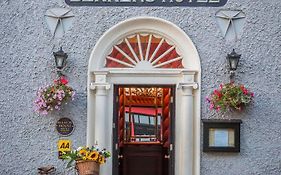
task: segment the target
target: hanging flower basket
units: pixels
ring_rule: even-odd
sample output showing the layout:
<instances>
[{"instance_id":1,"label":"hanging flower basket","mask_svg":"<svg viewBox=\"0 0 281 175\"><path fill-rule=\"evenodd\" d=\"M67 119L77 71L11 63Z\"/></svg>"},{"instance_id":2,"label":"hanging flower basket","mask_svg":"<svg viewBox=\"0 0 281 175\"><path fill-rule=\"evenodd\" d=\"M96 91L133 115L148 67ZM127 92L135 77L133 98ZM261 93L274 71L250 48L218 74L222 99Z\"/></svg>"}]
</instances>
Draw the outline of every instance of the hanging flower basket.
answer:
<instances>
[{"instance_id":1,"label":"hanging flower basket","mask_svg":"<svg viewBox=\"0 0 281 175\"><path fill-rule=\"evenodd\" d=\"M74 99L75 92L71 87L67 85L68 81L63 77L58 78L60 79L54 80L54 84L43 87L40 88L37 93L37 96L34 102L35 107L35 111L40 114L45 115L54 110L60 110L63 104L67 104L69 101Z\"/></svg>"},{"instance_id":2,"label":"hanging flower basket","mask_svg":"<svg viewBox=\"0 0 281 175\"><path fill-rule=\"evenodd\" d=\"M220 87L212 92L211 95L206 98L207 102L211 105L208 107L212 110L220 111L221 110L223 111L235 109L234 110L242 111L240 110L247 105L252 101L253 101L254 93L248 90L243 84L237 85L233 83L227 83L225 84L221 84Z\"/></svg>"}]
</instances>

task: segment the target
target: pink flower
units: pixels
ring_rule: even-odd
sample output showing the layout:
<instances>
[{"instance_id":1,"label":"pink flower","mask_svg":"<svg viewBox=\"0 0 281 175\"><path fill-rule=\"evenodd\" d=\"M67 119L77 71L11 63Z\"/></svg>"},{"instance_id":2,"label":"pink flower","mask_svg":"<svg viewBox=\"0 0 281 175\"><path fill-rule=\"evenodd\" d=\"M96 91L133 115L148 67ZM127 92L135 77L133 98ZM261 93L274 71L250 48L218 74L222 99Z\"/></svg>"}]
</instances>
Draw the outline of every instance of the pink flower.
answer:
<instances>
[{"instance_id":1,"label":"pink flower","mask_svg":"<svg viewBox=\"0 0 281 175\"><path fill-rule=\"evenodd\" d=\"M254 98L254 93L253 92L250 94L252 98L253 96Z\"/></svg>"},{"instance_id":2,"label":"pink flower","mask_svg":"<svg viewBox=\"0 0 281 175\"><path fill-rule=\"evenodd\" d=\"M215 104L211 103L209 108L210 108L211 111L214 107L214 105Z\"/></svg>"},{"instance_id":3,"label":"pink flower","mask_svg":"<svg viewBox=\"0 0 281 175\"><path fill-rule=\"evenodd\" d=\"M221 107L219 106L217 106L216 110L217 112L220 111Z\"/></svg>"},{"instance_id":4,"label":"pink flower","mask_svg":"<svg viewBox=\"0 0 281 175\"><path fill-rule=\"evenodd\" d=\"M58 80L54 80L54 84L58 84L59 81Z\"/></svg>"},{"instance_id":5,"label":"pink flower","mask_svg":"<svg viewBox=\"0 0 281 175\"><path fill-rule=\"evenodd\" d=\"M64 85L66 85L68 82L67 78L66 80L65 77L61 77L60 82Z\"/></svg>"},{"instance_id":6,"label":"pink flower","mask_svg":"<svg viewBox=\"0 0 281 175\"><path fill-rule=\"evenodd\" d=\"M222 95L220 91L216 90L214 90L214 94L220 98Z\"/></svg>"}]
</instances>

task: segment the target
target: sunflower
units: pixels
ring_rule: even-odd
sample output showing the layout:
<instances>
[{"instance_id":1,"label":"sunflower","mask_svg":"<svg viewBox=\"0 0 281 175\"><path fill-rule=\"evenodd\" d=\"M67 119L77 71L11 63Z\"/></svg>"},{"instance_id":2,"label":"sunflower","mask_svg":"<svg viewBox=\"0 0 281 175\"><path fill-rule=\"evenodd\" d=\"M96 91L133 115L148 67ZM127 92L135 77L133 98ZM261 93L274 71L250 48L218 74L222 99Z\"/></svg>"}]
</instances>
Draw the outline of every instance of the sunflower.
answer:
<instances>
[{"instance_id":1,"label":"sunflower","mask_svg":"<svg viewBox=\"0 0 281 175\"><path fill-rule=\"evenodd\" d=\"M105 158L103 156L99 156L98 161L98 163L103 164L105 163Z\"/></svg>"},{"instance_id":2,"label":"sunflower","mask_svg":"<svg viewBox=\"0 0 281 175\"><path fill-rule=\"evenodd\" d=\"M79 154L83 157L87 157L88 155L88 151L84 149L81 149L79 152Z\"/></svg>"},{"instance_id":3,"label":"sunflower","mask_svg":"<svg viewBox=\"0 0 281 175\"><path fill-rule=\"evenodd\" d=\"M99 153L96 151L92 151L88 156L89 161L90 160L92 160L96 161L98 159Z\"/></svg>"}]
</instances>

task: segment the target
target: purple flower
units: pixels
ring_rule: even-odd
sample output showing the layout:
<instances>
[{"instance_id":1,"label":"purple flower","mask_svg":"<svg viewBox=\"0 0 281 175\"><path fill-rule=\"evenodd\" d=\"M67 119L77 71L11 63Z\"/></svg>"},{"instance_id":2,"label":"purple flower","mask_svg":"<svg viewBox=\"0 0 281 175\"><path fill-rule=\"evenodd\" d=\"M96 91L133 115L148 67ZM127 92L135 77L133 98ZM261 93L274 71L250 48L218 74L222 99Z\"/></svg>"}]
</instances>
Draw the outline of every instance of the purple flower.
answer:
<instances>
[{"instance_id":1,"label":"purple flower","mask_svg":"<svg viewBox=\"0 0 281 175\"><path fill-rule=\"evenodd\" d=\"M71 97L73 101L74 99L74 97L76 93L77 92L73 91Z\"/></svg>"}]
</instances>

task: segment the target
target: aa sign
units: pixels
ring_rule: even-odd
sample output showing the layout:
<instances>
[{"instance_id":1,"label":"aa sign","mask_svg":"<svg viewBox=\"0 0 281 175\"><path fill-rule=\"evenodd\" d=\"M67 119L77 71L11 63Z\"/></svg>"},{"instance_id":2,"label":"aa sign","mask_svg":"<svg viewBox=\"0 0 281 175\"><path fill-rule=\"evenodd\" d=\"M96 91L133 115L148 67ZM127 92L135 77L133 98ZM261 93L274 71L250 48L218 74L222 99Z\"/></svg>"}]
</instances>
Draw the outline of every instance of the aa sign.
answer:
<instances>
[{"instance_id":1,"label":"aa sign","mask_svg":"<svg viewBox=\"0 0 281 175\"><path fill-rule=\"evenodd\" d=\"M66 152L71 150L71 141L69 140L59 140L58 143L58 151L61 151Z\"/></svg>"}]
</instances>

